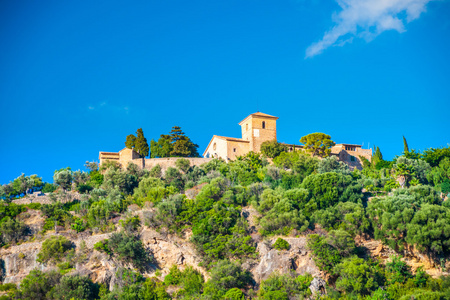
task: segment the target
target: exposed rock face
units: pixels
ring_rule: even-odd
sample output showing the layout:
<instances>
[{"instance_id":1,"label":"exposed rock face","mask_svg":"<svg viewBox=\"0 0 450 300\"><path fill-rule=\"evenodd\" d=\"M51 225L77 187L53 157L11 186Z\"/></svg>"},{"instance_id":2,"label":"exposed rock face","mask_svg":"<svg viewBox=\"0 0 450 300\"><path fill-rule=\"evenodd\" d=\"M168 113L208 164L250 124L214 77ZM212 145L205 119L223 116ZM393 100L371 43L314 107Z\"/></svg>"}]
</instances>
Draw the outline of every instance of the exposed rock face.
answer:
<instances>
[{"instance_id":1,"label":"exposed rock face","mask_svg":"<svg viewBox=\"0 0 450 300\"><path fill-rule=\"evenodd\" d=\"M147 247L154 257L157 263L155 267L160 268L164 276L169 273L169 268L176 264L181 270L187 265L192 266L205 276L207 276L206 270L197 265L202 261L196 254L192 244L188 240L182 239L173 235L169 235L165 236L150 228L145 228L141 233L141 238L145 246Z\"/></svg>"},{"instance_id":2,"label":"exposed rock face","mask_svg":"<svg viewBox=\"0 0 450 300\"><path fill-rule=\"evenodd\" d=\"M375 257L381 260L381 262L386 263L390 260L392 256L400 255L403 256L403 260L410 266L414 273L419 267L423 267L427 274L435 278L444 275L450 275L450 273L442 270L440 266L430 257L419 251L414 247L406 247L402 253L398 253L396 252L388 246L383 244L381 241L377 240L369 239L364 239L360 238L356 240L356 245L365 248L367 252L370 256ZM449 270L450 264L445 268Z\"/></svg>"},{"instance_id":3,"label":"exposed rock face","mask_svg":"<svg viewBox=\"0 0 450 300\"><path fill-rule=\"evenodd\" d=\"M36 242L34 243L28 243L17 246L11 247L8 249L2 249L0 252L0 257L4 262L4 283L17 283L21 281L30 271L36 268L44 271L50 269L36 261L37 255L41 248L41 242Z\"/></svg>"},{"instance_id":4,"label":"exposed rock face","mask_svg":"<svg viewBox=\"0 0 450 300\"><path fill-rule=\"evenodd\" d=\"M321 278L315 277L312 281L309 287L310 290L313 296L317 295L321 295L325 293L326 281Z\"/></svg>"},{"instance_id":5,"label":"exposed rock face","mask_svg":"<svg viewBox=\"0 0 450 300\"><path fill-rule=\"evenodd\" d=\"M275 249L271 249L271 246L277 238L274 238L265 243L263 242L259 243L257 249L260 255L258 264L249 270L253 273L255 281L258 283L268 278L272 273L277 272L281 274L293 271L299 274L303 274L308 273L315 277L322 274L315 264L310 255L306 247L306 237L300 237L298 238L284 238L291 246L289 250L281 251Z\"/></svg>"}]
</instances>

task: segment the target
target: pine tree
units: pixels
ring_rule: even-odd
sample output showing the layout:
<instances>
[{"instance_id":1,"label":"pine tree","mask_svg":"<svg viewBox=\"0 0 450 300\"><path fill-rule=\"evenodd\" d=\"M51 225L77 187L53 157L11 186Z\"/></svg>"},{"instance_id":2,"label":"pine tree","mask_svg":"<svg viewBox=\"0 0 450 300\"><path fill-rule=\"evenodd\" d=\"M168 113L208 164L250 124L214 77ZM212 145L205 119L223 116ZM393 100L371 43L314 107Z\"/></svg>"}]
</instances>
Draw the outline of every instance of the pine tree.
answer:
<instances>
[{"instance_id":1,"label":"pine tree","mask_svg":"<svg viewBox=\"0 0 450 300\"><path fill-rule=\"evenodd\" d=\"M405 137L403 135L404 149L404 153L408 153L409 151L408 143L407 142Z\"/></svg>"}]
</instances>

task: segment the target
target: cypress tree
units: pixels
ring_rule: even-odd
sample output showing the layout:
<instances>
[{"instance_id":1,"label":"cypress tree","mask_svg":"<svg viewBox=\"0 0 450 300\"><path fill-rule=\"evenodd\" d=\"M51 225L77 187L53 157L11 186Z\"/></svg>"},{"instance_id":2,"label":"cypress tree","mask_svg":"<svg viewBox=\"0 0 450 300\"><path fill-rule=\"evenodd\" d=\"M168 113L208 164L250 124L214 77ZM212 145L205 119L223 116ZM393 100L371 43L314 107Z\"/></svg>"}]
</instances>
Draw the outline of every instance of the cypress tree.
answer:
<instances>
[{"instance_id":1,"label":"cypress tree","mask_svg":"<svg viewBox=\"0 0 450 300\"><path fill-rule=\"evenodd\" d=\"M144 136L142 128L139 128L136 133L137 135L135 143L135 151L136 151L141 155L145 157L149 155L149 146L147 140Z\"/></svg>"},{"instance_id":2,"label":"cypress tree","mask_svg":"<svg viewBox=\"0 0 450 300\"><path fill-rule=\"evenodd\" d=\"M403 136L404 149L404 153L408 153L409 151L408 143L407 142L405 137Z\"/></svg>"}]
</instances>

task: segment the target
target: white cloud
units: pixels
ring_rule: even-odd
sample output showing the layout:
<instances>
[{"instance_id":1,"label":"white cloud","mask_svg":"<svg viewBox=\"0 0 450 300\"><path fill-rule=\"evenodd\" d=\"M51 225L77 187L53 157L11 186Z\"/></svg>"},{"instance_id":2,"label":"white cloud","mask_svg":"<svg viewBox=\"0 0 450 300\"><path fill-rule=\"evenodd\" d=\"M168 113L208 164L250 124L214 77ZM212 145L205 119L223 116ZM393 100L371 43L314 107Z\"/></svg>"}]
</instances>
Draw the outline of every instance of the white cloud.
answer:
<instances>
[{"instance_id":1,"label":"white cloud","mask_svg":"<svg viewBox=\"0 0 450 300\"><path fill-rule=\"evenodd\" d=\"M318 42L312 44L306 50L306 58L314 56L319 54L329 47L334 46L342 46L348 42L352 41L353 37L365 38L368 42L381 33L387 30L395 30L401 33L405 31L405 21L410 22L419 17L421 13L425 11L427 3L433 0L336 0L342 9L339 13L333 14L333 20L336 24L332 29L325 33L322 39Z\"/></svg>"}]
</instances>

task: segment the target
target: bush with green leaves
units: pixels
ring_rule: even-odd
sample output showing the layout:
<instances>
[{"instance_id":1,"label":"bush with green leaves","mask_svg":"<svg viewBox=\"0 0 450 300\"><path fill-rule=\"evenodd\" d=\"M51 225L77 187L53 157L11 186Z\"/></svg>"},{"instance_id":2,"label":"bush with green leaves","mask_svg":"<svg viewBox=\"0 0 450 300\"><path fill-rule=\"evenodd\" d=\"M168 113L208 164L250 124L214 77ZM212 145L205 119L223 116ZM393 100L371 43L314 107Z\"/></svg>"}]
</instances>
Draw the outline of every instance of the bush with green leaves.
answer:
<instances>
[{"instance_id":1,"label":"bush with green leaves","mask_svg":"<svg viewBox=\"0 0 450 300\"><path fill-rule=\"evenodd\" d=\"M190 167L190 162L189 160L184 158L180 158L175 161L175 166L182 171L184 172L182 173L187 173L189 171Z\"/></svg>"},{"instance_id":2,"label":"bush with green leaves","mask_svg":"<svg viewBox=\"0 0 450 300\"><path fill-rule=\"evenodd\" d=\"M56 203L54 204L45 204L40 207L41 211L46 218L46 220L43 229L46 230L50 230L54 229L55 225L62 226L69 229L71 225L74 221L74 216L68 212L65 208L65 206L60 203Z\"/></svg>"},{"instance_id":3,"label":"bush with green leaves","mask_svg":"<svg viewBox=\"0 0 450 300\"><path fill-rule=\"evenodd\" d=\"M52 236L48 238L42 243L42 247L40 251L37 256L37 261L43 263L55 263L60 262L64 259L67 254L67 252L71 250L73 246L72 242L67 239L66 237L57 235L59 236Z\"/></svg>"},{"instance_id":4,"label":"bush with green leaves","mask_svg":"<svg viewBox=\"0 0 450 300\"><path fill-rule=\"evenodd\" d=\"M391 284L399 283L402 284L406 282L409 278L412 278L412 274L409 266L397 256L392 256L390 262L386 263L386 278L388 283Z\"/></svg>"},{"instance_id":5,"label":"bush with green leaves","mask_svg":"<svg viewBox=\"0 0 450 300\"><path fill-rule=\"evenodd\" d=\"M106 190L115 189L127 195L132 194L134 189L138 186L138 177L129 173L125 171L120 168L119 169L113 168L108 168L104 175L104 179L102 185Z\"/></svg>"},{"instance_id":6,"label":"bush with green leaves","mask_svg":"<svg viewBox=\"0 0 450 300\"><path fill-rule=\"evenodd\" d=\"M176 293L176 297L179 298L184 297L199 298L202 292L204 283L204 279L200 272L194 269L190 266L188 266L181 272L176 265L175 265L170 268L170 272L164 279L164 283L167 285L174 285L180 288Z\"/></svg>"},{"instance_id":7,"label":"bush with green leaves","mask_svg":"<svg viewBox=\"0 0 450 300\"><path fill-rule=\"evenodd\" d=\"M322 226L322 228L329 230L341 228L347 231L353 235L360 235L369 231L370 227L370 222L366 215L364 207L361 203L344 202L340 202L334 206L318 211L314 213L314 221Z\"/></svg>"},{"instance_id":8,"label":"bush with green leaves","mask_svg":"<svg viewBox=\"0 0 450 300\"><path fill-rule=\"evenodd\" d=\"M128 299L145 300L149 299L162 300L168 300L172 298L169 295L165 290L164 285L160 282L153 278L147 278L145 281L143 278L122 286L116 286L111 292L106 289L101 293L100 300L115 300L119 299L122 300Z\"/></svg>"},{"instance_id":9,"label":"bush with green leaves","mask_svg":"<svg viewBox=\"0 0 450 300\"><path fill-rule=\"evenodd\" d=\"M336 281L336 288L343 292L350 293L355 292L361 295L369 295L373 291L377 289L382 278L382 274L379 274L378 269L372 266L363 259L355 256L345 258L335 267L335 273L339 275L338 279Z\"/></svg>"},{"instance_id":10,"label":"bush with green leaves","mask_svg":"<svg viewBox=\"0 0 450 300\"><path fill-rule=\"evenodd\" d=\"M314 261L319 268L319 269L327 272L331 274L336 274L335 266L340 263L342 259L354 253L355 249L355 244L350 234L342 230L334 230L336 231L331 231L327 237L323 237L316 234L309 235L308 238L307 244L312 253Z\"/></svg>"},{"instance_id":11,"label":"bush with green leaves","mask_svg":"<svg viewBox=\"0 0 450 300\"><path fill-rule=\"evenodd\" d=\"M53 184L49 183L45 183L41 191L43 192L41 193L50 193L54 192L57 188L57 186Z\"/></svg>"},{"instance_id":12,"label":"bush with green leaves","mask_svg":"<svg viewBox=\"0 0 450 300\"><path fill-rule=\"evenodd\" d=\"M352 202L357 203L362 201L362 185L355 183L350 175L345 175L333 172L326 173L307 176L302 184L302 188L308 190L310 200L307 207L308 213L321 209L325 209L334 205L340 202Z\"/></svg>"},{"instance_id":13,"label":"bush with green leaves","mask_svg":"<svg viewBox=\"0 0 450 300\"><path fill-rule=\"evenodd\" d=\"M91 205L87 211L86 218L89 225L89 227L93 228L96 227L105 228L109 222L109 220L113 215L113 211L109 208L112 206L108 205L108 204L106 200L101 200L96 202L95 202Z\"/></svg>"},{"instance_id":14,"label":"bush with green leaves","mask_svg":"<svg viewBox=\"0 0 450 300\"><path fill-rule=\"evenodd\" d=\"M16 243L27 235L29 228L21 221L15 218L6 217L0 224L0 242L7 243Z\"/></svg>"},{"instance_id":15,"label":"bush with green leaves","mask_svg":"<svg viewBox=\"0 0 450 300\"><path fill-rule=\"evenodd\" d=\"M71 224L71 228L77 232L78 233L82 232L86 229L86 225L83 221L82 219L76 218L74 222Z\"/></svg>"},{"instance_id":16,"label":"bush with green leaves","mask_svg":"<svg viewBox=\"0 0 450 300\"><path fill-rule=\"evenodd\" d=\"M20 287L14 294L13 300L14 299L32 300L39 299L51 299L48 294L51 292L52 288L56 286L60 282L61 276L60 272L52 271L46 273L41 271L37 269L33 269L21 282Z\"/></svg>"},{"instance_id":17,"label":"bush with green leaves","mask_svg":"<svg viewBox=\"0 0 450 300\"><path fill-rule=\"evenodd\" d=\"M448 147L436 148L430 148L424 151L423 150L422 159L424 160L432 167L440 166L440 162L446 158L450 158L450 146L446 146Z\"/></svg>"},{"instance_id":18,"label":"bush with green leaves","mask_svg":"<svg viewBox=\"0 0 450 300\"><path fill-rule=\"evenodd\" d=\"M331 156L323 159L318 163L317 172L320 174L331 172L342 173L340 174L348 175L350 174L350 170L347 164L341 161L335 156Z\"/></svg>"},{"instance_id":19,"label":"bush with green leaves","mask_svg":"<svg viewBox=\"0 0 450 300\"><path fill-rule=\"evenodd\" d=\"M309 222L303 214L304 208L308 200L308 191L304 189L294 189L286 191L280 188L274 190L270 189L265 189L262 193L259 202L254 202L253 204L262 215L259 221L262 228L262 235L281 234L287 235L290 231L294 229L301 232L306 230L309 226Z\"/></svg>"},{"instance_id":20,"label":"bush with green leaves","mask_svg":"<svg viewBox=\"0 0 450 300\"><path fill-rule=\"evenodd\" d=\"M68 168L57 170L54 173L53 179L54 183L54 184L58 185L64 190L70 190L73 177L72 176L72 172L69 166Z\"/></svg>"},{"instance_id":21,"label":"bush with green leaves","mask_svg":"<svg viewBox=\"0 0 450 300\"><path fill-rule=\"evenodd\" d=\"M206 283L204 289L204 296L210 297L214 299L218 298L223 297L228 290L234 288L244 288L249 286L253 281L252 277L250 272L242 270L241 266L235 262L231 262L227 260L218 260L210 271L211 278Z\"/></svg>"},{"instance_id":22,"label":"bush with green leaves","mask_svg":"<svg viewBox=\"0 0 450 300\"><path fill-rule=\"evenodd\" d=\"M285 144L279 143L275 140L271 141L266 141L261 144L261 148L260 149L261 153L267 157L272 158L272 159L278 157L281 153L286 152L287 152L288 148Z\"/></svg>"},{"instance_id":23,"label":"bush with green leaves","mask_svg":"<svg viewBox=\"0 0 450 300\"><path fill-rule=\"evenodd\" d=\"M309 297L311 293L309 287L313 278L310 274L298 275L294 273L288 274L282 274L272 273L269 278L261 282L260 288L258 294L258 299L286 299L284 300L293 299L300 299L304 298Z\"/></svg>"},{"instance_id":24,"label":"bush with green leaves","mask_svg":"<svg viewBox=\"0 0 450 300\"><path fill-rule=\"evenodd\" d=\"M120 221L121 225L127 233L135 233L139 230L141 226L141 222L139 216L135 215L136 216L130 216L125 219Z\"/></svg>"},{"instance_id":25,"label":"bush with green leaves","mask_svg":"<svg viewBox=\"0 0 450 300\"><path fill-rule=\"evenodd\" d=\"M406 244L415 245L418 249L434 256L444 254L450 252L450 209L439 204L439 199L434 193L433 189L428 190L420 187L416 187L408 189L403 189L391 196L373 199L368 206L368 212L373 224L375 237L390 245L392 248L402 250Z\"/></svg>"},{"instance_id":26,"label":"bush with green leaves","mask_svg":"<svg viewBox=\"0 0 450 300\"><path fill-rule=\"evenodd\" d=\"M168 167L164 175L164 179L166 184L175 188L178 190L183 190L185 182L184 183L183 177L180 171L176 168Z\"/></svg>"},{"instance_id":27,"label":"bush with green leaves","mask_svg":"<svg viewBox=\"0 0 450 300\"><path fill-rule=\"evenodd\" d=\"M22 212L26 211L26 207L22 205L18 205L14 203L4 204L0 202L0 224L6 221L7 220L15 218L18 215Z\"/></svg>"},{"instance_id":28,"label":"bush with green leaves","mask_svg":"<svg viewBox=\"0 0 450 300\"><path fill-rule=\"evenodd\" d=\"M149 221L153 224L158 227L165 227L172 231L177 231L181 229L177 222L176 223L178 215L182 212L183 208L183 202L184 200L182 195L170 195L169 197L156 204L155 209L155 213Z\"/></svg>"},{"instance_id":29,"label":"bush with green leaves","mask_svg":"<svg viewBox=\"0 0 450 300\"><path fill-rule=\"evenodd\" d=\"M19 177L15 178L11 183L11 180L8 184L0 185L0 199L4 199L4 201L9 202L14 198L24 196L31 191L37 190L41 189L43 185L42 178L36 175L26 176L22 173Z\"/></svg>"},{"instance_id":30,"label":"bush with green leaves","mask_svg":"<svg viewBox=\"0 0 450 300\"><path fill-rule=\"evenodd\" d=\"M169 205L162 205L157 207L156 219L159 223L164 217L161 213L163 209L177 215L175 224L181 228L183 226L192 226L192 235L191 240L194 244L198 252L202 257L206 264L218 259L249 256L255 254L255 246L249 234L248 222L240 216L240 205L244 199L242 196L245 192L239 188L228 190L227 181L222 178L212 179L210 184L205 185L194 200L185 199L181 202L173 202ZM167 219L173 219L172 216Z\"/></svg>"},{"instance_id":31,"label":"bush with green leaves","mask_svg":"<svg viewBox=\"0 0 450 300\"><path fill-rule=\"evenodd\" d=\"M50 299L97 299L99 290L99 286L91 281L88 276L74 275L66 275L61 278L59 284L54 287L46 296Z\"/></svg>"},{"instance_id":32,"label":"bush with green leaves","mask_svg":"<svg viewBox=\"0 0 450 300\"><path fill-rule=\"evenodd\" d=\"M290 244L285 240L281 238L278 238L272 246L274 248L281 251L282 250L289 250L290 246Z\"/></svg>"},{"instance_id":33,"label":"bush with green leaves","mask_svg":"<svg viewBox=\"0 0 450 300\"><path fill-rule=\"evenodd\" d=\"M131 264L137 269L143 271L147 266L151 259L141 240L137 237L133 235L122 232L117 233L113 233L110 238L97 243L94 245L94 249L99 251L103 251L111 255L120 262L127 264Z\"/></svg>"}]
</instances>

